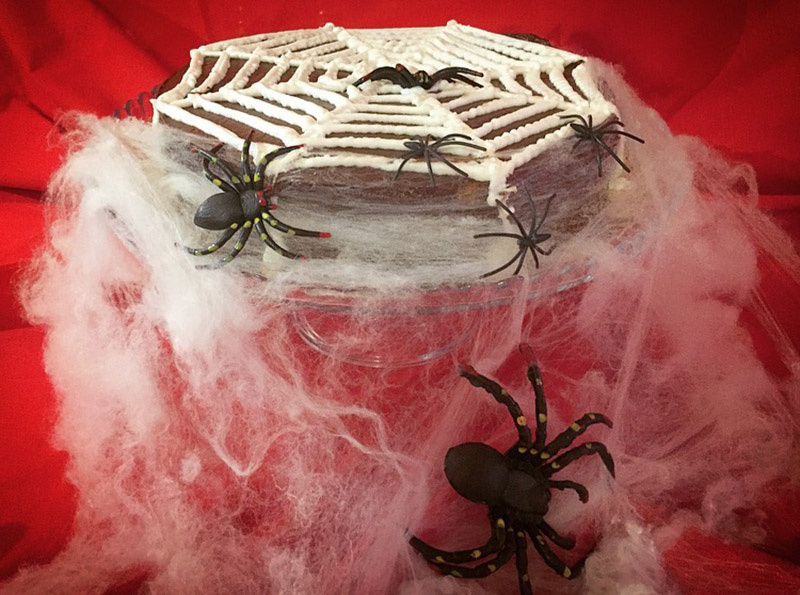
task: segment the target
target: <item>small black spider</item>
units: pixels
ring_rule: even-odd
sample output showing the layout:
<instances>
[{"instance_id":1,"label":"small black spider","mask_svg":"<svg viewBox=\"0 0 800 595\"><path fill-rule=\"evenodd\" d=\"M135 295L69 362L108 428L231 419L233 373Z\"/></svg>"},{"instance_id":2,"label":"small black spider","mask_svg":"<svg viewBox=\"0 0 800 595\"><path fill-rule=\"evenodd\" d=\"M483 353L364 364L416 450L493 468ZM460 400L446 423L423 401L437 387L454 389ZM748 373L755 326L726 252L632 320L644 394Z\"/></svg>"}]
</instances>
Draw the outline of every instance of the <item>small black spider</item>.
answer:
<instances>
[{"instance_id":1,"label":"small black spider","mask_svg":"<svg viewBox=\"0 0 800 595\"><path fill-rule=\"evenodd\" d=\"M265 224L289 235L326 238L330 233L307 230L288 226L268 212L276 206L267 203L268 193L272 191L272 187L264 184L264 173L268 164L277 157L302 147L302 145L283 147L267 154L259 162L254 173L251 166L249 151L252 135L252 131L243 143L241 155L241 174L235 174L232 167L216 155L222 144L218 144L209 151L194 147L190 149L204 156L202 165L206 177L225 192L212 195L198 207L194 217L194 224L204 229L225 231L214 243L205 248L186 248L191 254L199 256L215 252L229 241L238 229L239 234L232 251L219 261L220 265L227 264L241 252L254 227L266 245L284 257L295 259L303 258L283 248L269 235ZM210 162L216 165L227 178L227 182L210 171Z\"/></svg>"},{"instance_id":2,"label":"small black spider","mask_svg":"<svg viewBox=\"0 0 800 595\"><path fill-rule=\"evenodd\" d=\"M461 67L451 67L440 69L430 76L426 71L422 70L412 74L404 65L398 64L394 67L386 66L377 68L355 82L353 86L358 86L369 80L388 80L405 88L418 86L428 91L438 80L461 81L475 87L482 87L479 83L469 79L464 75L482 77L484 73Z\"/></svg>"},{"instance_id":3,"label":"small black spider","mask_svg":"<svg viewBox=\"0 0 800 595\"><path fill-rule=\"evenodd\" d=\"M578 140L573 147L573 150L585 141L589 141L595 145L596 155L598 167L598 176L602 176L602 151L604 150L613 157L616 162L622 167L625 172L630 173L630 169L619 157L602 139L602 137L609 134L613 134L625 136L639 143L644 143L644 140L627 132L611 128L613 126L625 127L623 123L617 119L613 118L596 128L593 128L592 115L588 115L588 122L582 115L572 114L559 117L563 119L568 119L577 120L580 122L571 122L570 126L577 134Z\"/></svg>"},{"instance_id":4,"label":"small black spider","mask_svg":"<svg viewBox=\"0 0 800 595\"><path fill-rule=\"evenodd\" d=\"M446 477L456 492L468 500L487 505L491 535L486 543L476 548L454 551L440 550L413 536L409 543L429 562L445 574L459 578L479 578L489 576L516 555L519 590L522 595L529 595L533 592L527 569L527 536L548 566L566 579L574 579L584 566L585 557L572 566L567 565L552 550L545 538L564 549L572 549L575 544L573 539L561 535L544 520L551 497L550 489L574 490L582 502L588 501L588 490L581 484L568 480L554 480L552 476L577 459L590 454L598 454L610 473L614 477L614 461L606 447L600 442L586 442L564 452L590 425L600 423L612 428L612 422L601 413L586 413L548 443L546 436L547 412L540 370L532 356L530 346L524 345L519 348L528 361L527 376L535 392L536 426L534 437L519 405L500 385L469 367L461 367L460 374L476 387L483 388L509 410L518 433L518 441L503 454L486 444L473 442L461 444L450 449L446 455L444 468Z\"/></svg>"},{"instance_id":5,"label":"small black spider","mask_svg":"<svg viewBox=\"0 0 800 595\"><path fill-rule=\"evenodd\" d=\"M466 134L453 133L440 138L435 141L431 135L426 135L425 137L417 136L413 140L405 141L404 146L409 150L402 157L402 161L398 169L393 178L395 181L400 174L404 166L410 159L419 157L425 159L433 187L436 185L435 178L432 169L431 158L439 160L464 177L468 177L468 174L459 168L439 153L439 149L449 146L463 146L482 151L487 150L477 145L453 139L471 139Z\"/></svg>"},{"instance_id":6,"label":"small black spider","mask_svg":"<svg viewBox=\"0 0 800 595\"><path fill-rule=\"evenodd\" d=\"M552 236L548 233L540 233L539 231L548 214L551 202L556 195L551 195L547 201L544 214L541 219L537 221L537 215L533 201L526 188L527 197L531 207L532 218L530 228L526 231L520 220L512 210L499 200L495 202L510 216L519 229L519 234L507 232L493 232L476 234L473 238L498 237L504 237L516 239L519 250L509 261L497 268L482 275L481 278L485 278L500 272L519 260L513 275L517 275L522 268L526 256L529 250L534 259L536 268L540 267L537 253L545 256L550 254L554 248L546 250L542 249L539 244L546 241Z\"/></svg>"}]
</instances>

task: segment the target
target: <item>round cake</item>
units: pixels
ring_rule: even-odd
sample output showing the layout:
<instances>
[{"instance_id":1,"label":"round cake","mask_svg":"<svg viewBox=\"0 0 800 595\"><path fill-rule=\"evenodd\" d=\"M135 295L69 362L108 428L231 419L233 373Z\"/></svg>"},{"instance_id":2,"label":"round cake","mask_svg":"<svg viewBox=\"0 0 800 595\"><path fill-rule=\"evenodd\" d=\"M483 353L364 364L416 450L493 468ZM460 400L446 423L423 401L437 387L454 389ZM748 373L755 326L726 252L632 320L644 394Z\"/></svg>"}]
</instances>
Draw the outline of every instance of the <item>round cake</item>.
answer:
<instances>
[{"instance_id":1,"label":"round cake","mask_svg":"<svg viewBox=\"0 0 800 595\"><path fill-rule=\"evenodd\" d=\"M533 36L505 36L451 22L441 28L350 30L329 24L321 28L265 34L210 44L192 51L188 68L163 86L154 103L155 121L202 137L195 143L208 178L228 193L218 203L199 205L208 196L195 197L200 208L194 221L202 228L190 241L201 247L192 250L206 263L227 262L251 250L266 256L257 268L270 274L291 269L294 281L309 285L363 286L375 280L402 277L420 285L470 282L483 278L494 280L538 269L606 204L617 173L627 169L619 140L624 135L615 106L605 98L584 59ZM200 221L203 208L218 214L219 203L245 202L247 190L263 191L262 208L255 207L251 216ZM248 219L268 245L245 247L239 238L228 256L211 255ZM327 275L332 258L339 264L336 280ZM301 269L285 257L306 256ZM259 183L231 183L255 174ZM253 161L240 159L243 149ZM340 271L357 270L351 278Z\"/></svg>"}]
</instances>

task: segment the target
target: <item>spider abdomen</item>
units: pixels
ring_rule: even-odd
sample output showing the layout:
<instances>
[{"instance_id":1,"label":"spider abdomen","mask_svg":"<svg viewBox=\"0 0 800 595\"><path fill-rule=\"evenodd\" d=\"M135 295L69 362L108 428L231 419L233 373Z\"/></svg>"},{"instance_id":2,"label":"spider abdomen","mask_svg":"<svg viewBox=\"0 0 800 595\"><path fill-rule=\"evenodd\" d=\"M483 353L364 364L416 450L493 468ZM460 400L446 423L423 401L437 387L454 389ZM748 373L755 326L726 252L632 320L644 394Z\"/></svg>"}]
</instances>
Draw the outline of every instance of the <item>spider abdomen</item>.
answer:
<instances>
[{"instance_id":1,"label":"spider abdomen","mask_svg":"<svg viewBox=\"0 0 800 595\"><path fill-rule=\"evenodd\" d=\"M445 459L445 474L448 480L456 491L465 498L474 502L483 503L491 505L500 502L508 484L510 471L504 456L492 447L482 443L465 443L449 449Z\"/></svg>"},{"instance_id":2,"label":"spider abdomen","mask_svg":"<svg viewBox=\"0 0 800 595\"><path fill-rule=\"evenodd\" d=\"M237 194L230 192L226 192L213 195L207 199L198 207L194 217L194 224L204 229L213 230L223 230L235 223L242 223L245 218L240 199Z\"/></svg>"}]
</instances>

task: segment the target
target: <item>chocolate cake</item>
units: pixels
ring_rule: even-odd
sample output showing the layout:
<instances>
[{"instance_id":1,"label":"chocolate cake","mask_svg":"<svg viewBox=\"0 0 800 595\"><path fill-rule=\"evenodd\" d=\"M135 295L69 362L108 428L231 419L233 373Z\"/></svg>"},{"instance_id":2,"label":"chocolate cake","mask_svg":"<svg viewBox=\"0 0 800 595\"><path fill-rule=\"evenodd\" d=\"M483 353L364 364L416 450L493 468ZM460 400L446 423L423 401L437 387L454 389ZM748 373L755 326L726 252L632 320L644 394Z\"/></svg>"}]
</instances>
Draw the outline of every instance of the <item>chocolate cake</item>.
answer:
<instances>
[{"instance_id":1,"label":"chocolate cake","mask_svg":"<svg viewBox=\"0 0 800 595\"><path fill-rule=\"evenodd\" d=\"M460 254L465 266L444 282L504 277L517 270L500 266L524 246L508 234L518 233L558 245L581 228L603 206L612 175L626 167L621 158L620 127L615 106L603 96L583 57L551 47L538 37L495 34L450 21L444 28L349 30L329 24L321 28L264 34L210 44L192 51L190 65L154 99L154 121L209 138L205 150L220 142L213 155L229 163L238 163L243 145L256 163L277 149L302 145L271 162L266 172L273 182L266 191L291 225L331 232L331 239L280 236L278 243L310 260L340 258L382 263L381 271L412 270L439 256L439 248L429 240L440 235L444 253ZM272 250L266 250L266 269L280 269L289 264ZM376 221L396 221L400 217L411 218L398 229L378 230ZM528 259L528 267L539 267L539 257ZM389 240L376 243L373 234ZM423 254L413 249L423 243Z\"/></svg>"}]
</instances>

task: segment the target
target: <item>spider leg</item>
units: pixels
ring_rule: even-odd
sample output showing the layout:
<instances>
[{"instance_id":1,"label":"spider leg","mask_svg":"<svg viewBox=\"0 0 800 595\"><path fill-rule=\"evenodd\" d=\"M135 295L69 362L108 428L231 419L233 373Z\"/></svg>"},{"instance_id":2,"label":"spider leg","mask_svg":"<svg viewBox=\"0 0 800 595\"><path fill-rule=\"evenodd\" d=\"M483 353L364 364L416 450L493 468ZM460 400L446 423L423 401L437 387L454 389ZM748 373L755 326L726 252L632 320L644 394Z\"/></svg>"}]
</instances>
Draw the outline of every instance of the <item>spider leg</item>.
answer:
<instances>
[{"instance_id":1,"label":"spider leg","mask_svg":"<svg viewBox=\"0 0 800 595\"><path fill-rule=\"evenodd\" d=\"M552 550L545 540L545 536L538 525L535 527L530 527L526 528L531 536L532 543L546 564L557 573L568 579L573 579L577 577L585 564L586 556L578 561L575 565L569 566L560 559Z\"/></svg>"},{"instance_id":2,"label":"spider leg","mask_svg":"<svg viewBox=\"0 0 800 595\"><path fill-rule=\"evenodd\" d=\"M593 140L598 146L598 161L600 158L600 152L599 148L603 149L614 158L614 160L627 172L625 173L630 173L630 169L619 157L602 139L598 137L594 137Z\"/></svg>"},{"instance_id":3,"label":"spider leg","mask_svg":"<svg viewBox=\"0 0 800 595\"><path fill-rule=\"evenodd\" d=\"M460 375L469 381L472 385L483 389L490 394L500 403L506 407L515 423L518 433L519 438L517 446L526 449L531 447L531 432L527 425L527 421L519 405L504 388L494 381L478 373L471 366L461 366L459 370Z\"/></svg>"},{"instance_id":4,"label":"spider leg","mask_svg":"<svg viewBox=\"0 0 800 595\"><path fill-rule=\"evenodd\" d=\"M289 235L304 237L312 237L325 238L330 237L330 233L326 232L321 232L292 227L284 223L277 218L270 214L268 210L261 211L261 215L263 220L272 227L280 231Z\"/></svg>"},{"instance_id":5,"label":"spider leg","mask_svg":"<svg viewBox=\"0 0 800 595\"><path fill-rule=\"evenodd\" d=\"M594 424L601 423L611 428L613 424L609 419L602 414L598 413L587 413L571 424L568 428L563 431L544 448L541 454L541 458L545 459L555 455L561 450L567 447L590 426Z\"/></svg>"},{"instance_id":6,"label":"spider leg","mask_svg":"<svg viewBox=\"0 0 800 595\"><path fill-rule=\"evenodd\" d=\"M226 264L233 260L241 252L248 240L252 230L252 222L248 221L242 226L235 244L231 252L221 259L219 264L222 265Z\"/></svg>"},{"instance_id":7,"label":"spider leg","mask_svg":"<svg viewBox=\"0 0 800 595\"><path fill-rule=\"evenodd\" d=\"M254 132L252 129L248 134L243 143L241 154L241 168L243 180L247 188L253 188L253 175L250 163L250 150L251 142Z\"/></svg>"},{"instance_id":8,"label":"spider leg","mask_svg":"<svg viewBox=\"0 0 800 595\"><path fill-rule=\"evenodd\" d=\"M582 485L576 482L568 480L548 480L548 486L554 488L561 490L568 489L573 489L577 494L581 502L587 502L589 497L587 489Z\"/></svg>"},{"instance_id":9,"label":"spider leg","mask_svg":"<svg viewBox=\"0 0 800 595\"><path fill-rule=\"evenodd\" d=\"M536 527L551 541L561 548L567 550L574 548L576 542L571 538L562 536L545 521L543 520L536 523Z\"/></svg>"},{"instance_id":10,"label":"spider leg","mask_svg":"<svg viewBox=\"0 0 800 595\"><path fill-rule=\"evenodd\" d=\"M464 177L468 177L468 174L456 166L446 158L444 157L434 150L429 150L427 151L429 167L430 169L430 157L431 155L448 166L455 171Z\"/></svg>"},{"instance_id":11,"label":"spider leg","mask_svg":"<svg viewBox=\"0 0 800 595\"><path fill-rule=\"evenodd\" d=\"M375 69L353 83L353 85L357 87L367 81L382 80L388 80L393 83L402 85L405 78L396 68L388 66L384 66Z\"/></svg>"},{"instance_id":12,"label":"spider leg","mask_svg":"<svg viewBox=\"0 0 800 595\"><path fill-rule=\"evenodd\" d=\"M216 186L222 189L226 192L231 192L238 195L239 191L235 188L230 183L226 182L214 174L209 167L210 159L204 157L202 164L203 170L206 178ZM212 153L223 145L220 144L212 149Z\"/></svg>"},{"instance_id":13,"label":"spider leg","mask_svg":"<svg viewBox=\"0 0 800 595\"><path fill-rule=\"evenodd\" d=\"M447 80L452 81L457 80L468 84L474 87L479 88L483 87L483 85L464 76L460 74L454 74L443 78Z\"/></svg>"},{"instance_id":14,"label":"spider leg","mask_svg":"<svg viewBox=\"0 0 800 595\"><path fill-rule=\"evenodd\" d=\"M435 177L433 173L432 165L431 160L431 154L437 155L429 149L427 147L423 151L427 167L428 172L432 183L432 186L436 187Z\"/></svg>"},{"instance_id":15,"label":"spider leg","mask_svg":"<svg viewBox=\"0 0 800 595\"><path fill-rule=\"evenodd\" d=\"M524 344L519 347L521 353L528 363L527 376L535 394L535 404L536 422L535 439L531 451L532 454L537 454L545 447L547 426L547 406L543 388L543 382L540 369L535 359L530 345Z\"/></svg>"},{"instance_id":16,"label":"spider leg","mask_svg":"<svg viewBox=\"0 0 800 595\"><path fill-rule=\"evenodd\" d=\"M511 540L507 540L494 558L473 567L450 564L444 562L440 562L435 559L425 559L430 563L435 566L441 573L458 578L483 578L491 574L508 562L515 553L515 542Z\"/></svg>"},{"instance_id":17,"label":"spider leg","mask_svg":"<svg viewBox=\"0 0 800 595\"><path fill-rule=\"evenodd\" d=\"M232 185L240 192L246 190L239 178L232 170L228 164L216 155L216 151L223 145L219 144L213 148L210 152L198 147L192 147L191 150L198 153L219 167L228 178Z\"/></svg>"},{"instance_id":18,"label":"spider leg","mask_svg":"<svg viewBox=\"0 0 800 595\"><path fill-rule=\"evenodd\" d=\"M488 232L484 233L476 234L472 238L496 237L504 237L508 238L519 239L519 234L517 234L506 232Z\"/></svg>"},{"instance_id":19,"label":"spider leg","mask_svg":"<svg viewBox=\"0 0 800 595\"><path fill-rule=\"evenodd\" d=\"M303 147L305 145L296 145L294 146L288 146L277 149L268 153L262 157L257 166L253 179L253 183L258 183L263 176L268 164L276 158L295 150Z\"/></svg>"},{"instance_id":20,"label":"spider leg","mask_svg":"<svg viewBox=\"0 0 800 595\"><path fill-rule=\"evenodd\" d=\"M491 276L507 268L513 264L519 258L524 254L524 250L519 250L517 254L504 264L488 272L481 275L480 278L486 278Z\"/></svg>"},{"instance_id":21,"label":"spider leg","mask_svg":"<svg viewBox=\"0 0 800 595\"><path fill-rule=\"evenodd\" d=\"M513 275L518 275L522 268L524 264L525 257L527 256L528 250L531 246L529 241L525 242L525 246L521 249L519 261L514 271ZM536 268L540 267L539 266L539 262L535 252L533 252Z\"/></svg>"},{"instance_id":22,"label":"spider leg","mask_svg":"<svg viewBox=\"0 0 800 595\"><path fill-rule=\"evenodd\" d=\"M612 477L615 475L614 462L612 457L603 443L595 442L587 442L566 452L558 457L553 461L541 468L541 472L545 478L549 478L555 473L575 460L584 456L594 454L598 454L607 468Z\"/></svg>"},{"instance_id":23,"label":"spider leg","mask_svg":"<svg viewBox=\"0 0 800 595\"><path fill-rule=\"evenodd\" d=\"M620 130L607 130L602 132L601 136L608 134L615 134L624 136L632 139L642 144L646 144L644 140L626 131Z\"/></svg>"},{"instance_id":24,"label":"spider leg","mask_svg":"<svg viewBox=\"0 0 800 595\"><path fill-rule=\"evenodd\" d=\"M508 532L507 523L503 518L490 516L490 521L492 529L492 535L484 545L466 550L448 551L435 548L413 535L409 542L425 559L432 562L457 564L473 562L485 558L502 550L506 544L506 537Z\"/></svg>"},{"instance_id":25,"label":"spider leg","mask_svg":"<svg viewBox=\"0 0 800 595\"><path fill-rule=\"evenodd\" d=\"M411 159L419 155L417 151L413 151L406 154L394 176L393 175L393 180L396 180L400 174L405 164Z\"/></svg>"},{"instance_id":26,"label":"spider leg","mask_svg":"<svg viewBox=\"0 0 800 595\"><path fill-rule=\"evenodd\" d=\"M516 568L518 577L519 589L520 595L533 595L530 577L528 573L527 540L525 532L519 531L515 533L516 551Z\"/></svg>"},{"instance_id":27,"label":"spider leg","mask_svg":"<svg viewBox=\"0 0 800 595\"><path fill-rule=\"evenodd\" d=\"M287 250L278 244L269 234L262 221L259 221L254 225L261 239L268 247L282 256L292 259L302 259L303 257Z\"/></svg>"},{"instance_id":28,"label":"spider leg","mask_svg":"<svg viewBox=\"0 0 800 595\"><path fill-rule=\"evenodd\" d=\"M235 233L239 226L235 224L226 229L220 237L212 244L203 249L195 248L186 248L189 253L198 256L207 255L217 251L220 248L226 244Z\"/></svg>"}]
</instances>

